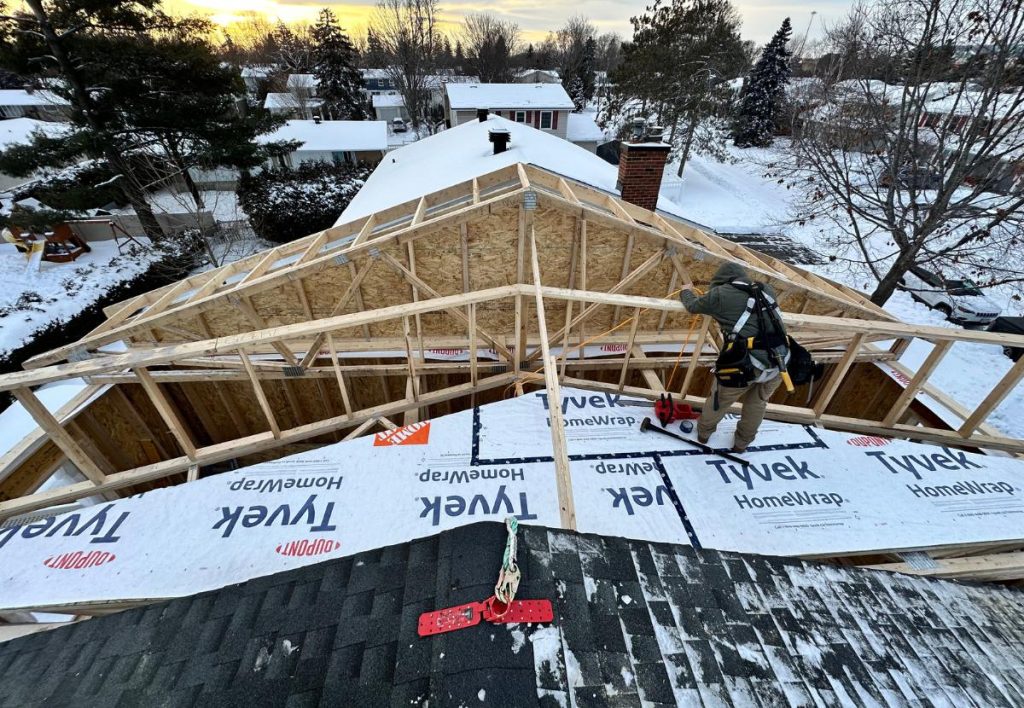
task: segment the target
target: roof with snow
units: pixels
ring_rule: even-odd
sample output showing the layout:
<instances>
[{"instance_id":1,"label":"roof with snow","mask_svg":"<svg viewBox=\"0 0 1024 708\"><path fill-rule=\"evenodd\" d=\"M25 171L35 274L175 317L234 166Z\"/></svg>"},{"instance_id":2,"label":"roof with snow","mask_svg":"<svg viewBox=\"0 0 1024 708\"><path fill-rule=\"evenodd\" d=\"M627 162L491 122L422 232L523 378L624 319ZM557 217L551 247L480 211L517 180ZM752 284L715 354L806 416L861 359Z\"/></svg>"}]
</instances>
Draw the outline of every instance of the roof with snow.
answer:
<instances>
[{"instance_id":1,"label":"roof with snow","mask_svg":"<svg viewBox=\"0 0 1024 708\"><path fill-rule=\"evenodd\" d=\"M290 89L305 88L314 88L319 86L319 81L314 74L289 74L286 86Z\"/></svg>"},{"instance_id":2,"label":"roof with snow","mask_svg":"<svg viewBox=\"0 0 1024 708\"><path fill-rule=\"evenodd\" d=\"M516 83L472 83L468 84L450 84L445 87L451 109L475 109L479 108L502 109L531 108L574 109L574 104L563 87L559 84L538 83L534 84Z\"/></svg>"},{"instance_id":3,"label":"roof with snow","mask_svg":"<svg viewBox=\"0 0 1024 708\"><path fill-rule=\"evenodd\" d=\"M433 135L389 153L386 160L376 167L364 186L338 218L340 224L518 162L533 164L612 194L619 194L616 186L618 172L616 168L587 150L557 136L492 114L485 122L474 120ZM487 132L498 127L509 130L510 141L505 152L494 156ZM681 209L663 196L659 201L659 209L681 216Z\"/></svg>"},{"instance_id":4,"label":"roof with snow","mask_svg":"<svg viewBox=\"0 0 1024 708\"><path fill-rule=\"evenodd\" d=\"M588 141L603 142L606 138L604 131L597 125L594 113L568 113L567 138L568 140L576 142Z\"/></svg>"},{"instance_id":5,"label":"roof with snow","mask_svg":"<svg viewBox=\"0 0 1024 708\"><path fill-rule=\"evenodd\" d=\"M387 150L387 123L383 121L322 121L293 119L288 121L273 132L259 137L260 142L272 142L297 140L303 143L296 149L303 151L360 151Z\"/></svg>"},{"instance_id":6,"label":"roof with snow","mask_svg":"<svg viewBox=\"0 0 1024 708\"><path fill-rule=\"evenodd\" d=\"M323 100L315 97L299 97L295 94L291 92L268 92L264 101L264 108L268 110L279 109L296 109L304 107L309 108L319 107L323 104Z\"/></svg>"},{"instance_id":7,"label":"roof with snow","mask_svg":"<svg viewBox=\"0 0 1024 708\"><path fill-rule=\"evenodd\" d=\"M49 91L43 90L28 91L21 89L2 89L0 92L0 106L38 106L69 105L67 100Z\"/></svg>"},{"instance_id":8,"label":"roof with snow","mask_svg":"<svg viewBox=\"0 0 1024 708\"><path fill-rule=\"evenodd\" d=\"M399 94L374 94L372 97L372 104L374 108L385 107L404 107L405 104L403 96Z\"/></svg>"},{"instance_id":9,"label":"roof with snow","mask_svg":"<svg viewBox=\"0 0 1024 708\"><path fill-rule=\"evenodd\" d=\"M416 634L420 613L486 599L492 592L506 537L502 523L480 523L428 537L36 634L0 644L0 704L50 706L153 704L297 706L303 705L562 706L635 705L954 705L1019 706L1024 699L1024 594L1005 587L969 585L777 558L733 554L521 525L518 556L522 577L517 598L552 600L555 619L551 625L481 624L423 639Z\"/></svg>"},{"instance_id":10,"label":"roof with snow","mask_svg":"<svg viewBox=\"0 0 1024 708\"><path fill-rule=\"evenodd\" d=\"M58 137L71 129L67 123L42 121L24 117L0 121L0 151L17 144L25 144L31 142L34 134L40 132L50 137Z\"/></svg>"}]
</instances>

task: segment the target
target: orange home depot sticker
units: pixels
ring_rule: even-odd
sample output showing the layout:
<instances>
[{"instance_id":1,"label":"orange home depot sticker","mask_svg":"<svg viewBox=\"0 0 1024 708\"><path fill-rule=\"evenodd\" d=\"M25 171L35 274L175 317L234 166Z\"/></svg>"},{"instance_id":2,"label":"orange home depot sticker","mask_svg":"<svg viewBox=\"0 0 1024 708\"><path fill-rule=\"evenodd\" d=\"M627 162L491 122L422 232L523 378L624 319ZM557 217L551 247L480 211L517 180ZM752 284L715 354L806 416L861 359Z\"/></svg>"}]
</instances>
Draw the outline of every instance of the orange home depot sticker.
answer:
<instances>
[{"instance_id":1,"label":"orange home depot sticker","mask_svg":"<svg viewBox=\"0 0 1024 708\"><path fill-rule=\"evenodd\" d=\"M419 445L428 444L430 427L430 422L419 422L389 431L377 433L374 439L374 446Z\"/></svg>"}]
</instances>

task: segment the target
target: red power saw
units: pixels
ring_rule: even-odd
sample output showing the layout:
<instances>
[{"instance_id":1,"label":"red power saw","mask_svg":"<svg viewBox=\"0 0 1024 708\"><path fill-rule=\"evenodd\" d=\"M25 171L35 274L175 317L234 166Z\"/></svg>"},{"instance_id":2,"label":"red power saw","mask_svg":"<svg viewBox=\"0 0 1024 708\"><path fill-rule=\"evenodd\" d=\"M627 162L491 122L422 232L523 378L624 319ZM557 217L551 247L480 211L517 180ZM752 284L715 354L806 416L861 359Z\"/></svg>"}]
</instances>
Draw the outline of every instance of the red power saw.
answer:
<instances>
[{"instance_id":1,"label":"red power saw","mask_svg":"<svg viewBox=\"0 0 1024 708\"><path fill-rule=\"evenodd\" d=\"M654 409L655 415L660 422L663 428L677 420L693 420L700 417L699 412L694 411L689 404L683 403L675 403L672 398L672 394L668 394L662 393L659 398L654 404Z\"/></svg>"}]
</instances>

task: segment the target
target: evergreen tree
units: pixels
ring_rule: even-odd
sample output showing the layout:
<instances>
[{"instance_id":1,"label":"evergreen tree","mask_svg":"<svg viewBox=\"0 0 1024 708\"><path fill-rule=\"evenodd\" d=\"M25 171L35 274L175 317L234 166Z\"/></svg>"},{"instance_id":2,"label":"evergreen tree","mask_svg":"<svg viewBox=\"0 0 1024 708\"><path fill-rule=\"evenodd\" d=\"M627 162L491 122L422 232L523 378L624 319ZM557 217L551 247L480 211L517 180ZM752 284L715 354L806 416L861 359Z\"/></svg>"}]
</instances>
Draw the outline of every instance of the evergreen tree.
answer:
<instances>
[{"instance_id":1,"label":"evergreen tree","mask_svg":"<svg viewBox=\"0 0 1024 708\"><path fill-rule=\"evenodd\" d=\"M573 101L576 111L580 111L585 107L586 103L585 88L581 77L578 74L570 79L566 88L570 98Z\"/></svg>"},{"instance_id":2,"label":"evergreen tree","mask_svg":"<svg viewBox=\"0 0 1024 708\"><path fill-rule=\"evenodd\" d=\"M336 17L330 9L325 8L320 11L319 19L312 29L312 37L315 49L313 73L318 82L320 96L323 100L323 109L330 118L336 120L367 120L370 116L370 108L363 92L363 78L357 67L357 54L350 40L338 24Z\"/></svg>"},{"instance_id":3,"label":"evergreen tree","mask_svg":"<svg viewBox=\"0 0 1024 708\"><path fill-rule=\"evenodd\" d=\"M792 32L789 18L786 19L765 48L744 84L740 97L740 105L734 129L734 144L740 147L767 147L772 143L776 128L776 116L791 74L790 61L791 52L786 48Z\"/></svg>"},{"instance_id":4,"label":"evergreen tree","mask_svg":"<svg viewBox=\"0 0 1024 708\"><path fill-rule=\"evenodd\" d=\"M460 39L456 41L453 60L454 62L454 68L457 75L464 75L465 55Z\"/></svg>"},{"instance_id":5,"label":"evergreen tree","mask_svg":"<svg viewBox=\"0 0 1024 708\"><path fill-rule=\"evenodd\" d=\"M634 29L632 41L623 45L620 63L609 75L609 82L615 87L604 116L605 120L626 125L629 118L638 117L655 120L669 131L668 139L678 151L679 166L677 174L681 176L692 150L718 158L724 157L722 138L717 131L727 103L723 80L741 71L745 58L739 32L740 18L729 0L655 0L645 13L631 19Z\"/></svg>"},{"instance_id":6,"label":"evergreen tree","mask_svg":"<svg viewBox=\"0 0 1024 708\"><path fill-rule=\"evenodd\" d=\"M43 167L62 166L85 157L104 161L114 175L109 184L117 187L135 210L147 235L156 240L165 236L147 201L146 187L172 180L184 181L199 210L205 206L189 172L190 168L235 167L246 169L262 162L263 152L253 139L273 128L274 123L262 110L243 115L236 110L235 98L245 92L237 69L221 62L208 42L209 28L205 21L173 19L156 10L157 0L97 3L93 0L52 0L44 9L41 0L27 0L31 11L6 27L37 26L40 33L11 31L0 44L0 63L27 76L57 76L63 80L51 89L68 100L72 108L70 133L58 142L37 135L30 150L22 151L21 174Z\"/></svg>"},{"instance_id":7,"label":"evergreen tree","mask_svg":"<svg viewBox=\"0 0 1024 708\"><path fill-rule=\"evenodd\" d=\"M383 47L378 36L371 27L367 31L366 52L364 59L367 68L379 68L383 65L385 60Z\"/></svg>"},{"instance_id":8,"label":"evergreen tree","mask_svg":"<svg viewBox=\"0 0 1024 708\"><path fill-rule=\"evenodd\" d=\"M596 62L596 42L593 36L587 38L584 47L578 73L582 89L583 95L586 101L590 101L594 96L596 82L595 78Z\"/></svg>"}]
</instances>

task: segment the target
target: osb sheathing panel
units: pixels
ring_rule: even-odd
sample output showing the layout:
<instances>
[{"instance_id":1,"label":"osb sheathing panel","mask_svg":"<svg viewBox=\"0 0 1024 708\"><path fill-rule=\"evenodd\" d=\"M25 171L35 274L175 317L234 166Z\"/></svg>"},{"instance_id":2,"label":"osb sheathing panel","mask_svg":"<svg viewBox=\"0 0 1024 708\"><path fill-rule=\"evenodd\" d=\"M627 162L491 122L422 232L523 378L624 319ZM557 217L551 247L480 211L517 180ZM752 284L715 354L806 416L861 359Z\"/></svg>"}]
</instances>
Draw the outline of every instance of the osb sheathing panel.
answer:
<instances>
[{"instance_id":1,"label":"osb sheathing panel","mask_svg":"<svg viewBox=\"0 0 1024 708\"><path fill-rule=\"evenodd\" d=\"M63 453L48 438L31 456L8 476L0 482L0 501L5 501L17 498L35 491L42 483L61 463L64 459Z\"/></svg>"},{"instance_id":2,"label":"osb sheathing panel","mask_svg":"<svg viewBox=\"0 0 1024 708\"><path fill-rule=\"evenodd\" d=\"M519 230L518 223L519 209L514 207L507 207L467 223L468 247L469 281L471 290L477 291L516 283ZM456 272L461 276L461 263ZM528 254L524 243L524 256ZM421 248L418 241L417 249Z\"/></svg>"}]
</instances>

